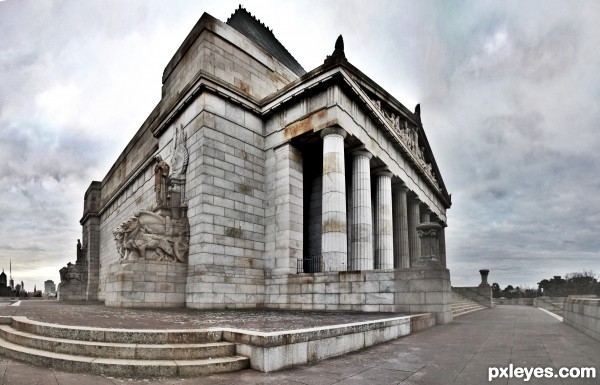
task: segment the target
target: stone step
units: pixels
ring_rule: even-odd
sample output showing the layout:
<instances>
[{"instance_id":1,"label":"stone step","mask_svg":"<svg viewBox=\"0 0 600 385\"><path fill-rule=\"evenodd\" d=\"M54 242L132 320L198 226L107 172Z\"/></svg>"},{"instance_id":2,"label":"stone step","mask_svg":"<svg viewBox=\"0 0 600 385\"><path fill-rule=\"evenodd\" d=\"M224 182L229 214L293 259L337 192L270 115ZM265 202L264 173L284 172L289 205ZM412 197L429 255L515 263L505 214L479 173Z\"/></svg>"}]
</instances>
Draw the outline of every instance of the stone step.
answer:
<instances>
[{"instance_id":1,"label":"stone step","mask_svg":"<svg viewBox=\"0 0 600 385\"><path fill-rule=\"evenodd\" d=\"M464 304L454 305L453 303L452 308L454 310L458 310L466 308L477 307L483 306L482 305L475 303L467 303L469 304Z\"/></svg>"},{"instance_id":2,"label":"stone step","mask_svg":"<svg viewBox=\"0 0 600 385\"><path fill-rule=\"evenodd\" d=\"M452 296L453 300L452 307L453 317L456 318L481 310L488 308L458 293L452 292Z\"/></svg>"},{"instance_id":3,"label":"stone step","mask_svg":"<svg viewBox=\"0 0 600 385\"><path fill-rule=\"evenodd\" d=\"M472 301L462 301L458 302L452 302L452 306L457 306L468 305L477 304L476 302Z\"/></svg>"},{"instance_id":4,"label":"stone step","mask_svg":"<svg viewBox=\"0 0 600 385\"><path fill-rule=\"evenodd\" d=\"M80 372L119 377L173 377L178 376L182 377L195 376L234 371L245 369L249 366L249 358L237 356L195 360L148 360L100 358L58 353L17 345L0 338L0 354L18 360L45 367L63 371Z\"/></svg>"},{"instance_id":5,"label":"stone step","mask_svg":"<svg viewBox=\"0 0 600 385\"><path fill-rule=\"evenodd\" d=\"M453 317L456 318L481 310L486 309L488 308L484 306L477 306L469 309L466 309L455 312L453 310Z\"/></svg>"},{"instance_id":6,"label":"stone step","mask_svg":"<svg viewBox=\"0 0 600 385\"><path fill-rule=\"evenodd\" d=\"M222 341L222 331L218 330L195 329L183 330L150 330L108 329L61 325L51 324L30 320L25 317L12 317L10 324L15 330L47 337L73 340L115 343L138 344L199 344ZM8 322L0 322L0 324L5 324Z\"/></svg>"},{"instance_id":7,"label":"stone step","mask_svg":"<svg viewBox=\"0 0 600 385\"><path fill-rule=\"evenodd\" d=\"M42 336L17 330L8 325L0 325L0 338L17 345L58 353L92 357L126 359L161 360L168 359L172 360L203 359L235 355L235 344L228 342L215 342L200 344L147 344L117 343L75 340Z\"/></svg>"}]
</instances>

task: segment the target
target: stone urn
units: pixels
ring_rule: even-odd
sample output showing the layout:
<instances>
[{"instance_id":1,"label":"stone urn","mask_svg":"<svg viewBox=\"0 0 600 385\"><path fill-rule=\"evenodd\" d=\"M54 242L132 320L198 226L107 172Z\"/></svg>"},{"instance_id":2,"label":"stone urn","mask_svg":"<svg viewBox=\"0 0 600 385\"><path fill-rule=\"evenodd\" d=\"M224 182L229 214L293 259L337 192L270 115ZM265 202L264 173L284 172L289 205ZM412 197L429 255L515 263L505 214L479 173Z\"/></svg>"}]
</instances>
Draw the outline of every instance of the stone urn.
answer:
<instances>
[{"instance_id":1,"label":"stone urn","mask_svg":"<svg viewBox=\"0 0 600 385\"><path fill-rule=\"evenodd\" d=\"M481 277L481 282L479 286L480 287L490 287L489 283L488 282L488 278L489 270L487 269L483 269L479 270Z\"/></svg>"}]
</instances>

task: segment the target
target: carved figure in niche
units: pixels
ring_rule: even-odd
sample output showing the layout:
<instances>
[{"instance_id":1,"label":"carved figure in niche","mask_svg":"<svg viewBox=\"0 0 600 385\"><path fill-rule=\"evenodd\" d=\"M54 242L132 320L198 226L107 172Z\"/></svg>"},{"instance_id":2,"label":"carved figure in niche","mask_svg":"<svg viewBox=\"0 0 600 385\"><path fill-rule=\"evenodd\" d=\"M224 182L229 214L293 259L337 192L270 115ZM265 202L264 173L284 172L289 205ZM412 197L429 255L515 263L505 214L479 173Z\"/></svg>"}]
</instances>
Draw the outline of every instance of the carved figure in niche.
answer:
<instances>
[{"instance_id":1,"label":"carved figure in niche","mask_svg":"<svg viewBox=\"0 0 600 385\"><path fill-rule=\"evenodd\" d=\"M156 157L157 163L154 170L155 176L155 185L156 201L159 207L167 204L167 179L169 174L170 166L159 156Z\"/></svg>"},{"instance_id":2,"label":"carved figure in niche","mask_svg":"<svg viewBox=\"0 0 600 385\"><path fill-rule=\"evenodd\" d=\"M113 233L117 245L117 249L122 259L133 260L138 258L174 261L186 263L189 251L189 224L186 216L176 221L148 211L140 211L120 225Z\"/></svg>"}]
</instances>

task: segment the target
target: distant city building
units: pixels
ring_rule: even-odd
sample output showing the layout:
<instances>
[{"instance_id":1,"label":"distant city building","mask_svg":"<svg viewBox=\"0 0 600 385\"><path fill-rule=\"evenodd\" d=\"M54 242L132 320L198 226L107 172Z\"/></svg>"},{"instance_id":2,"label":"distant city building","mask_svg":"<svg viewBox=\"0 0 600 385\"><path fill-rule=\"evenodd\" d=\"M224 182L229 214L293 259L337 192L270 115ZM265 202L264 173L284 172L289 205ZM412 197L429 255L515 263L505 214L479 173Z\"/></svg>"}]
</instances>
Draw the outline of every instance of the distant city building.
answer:
<instances>
[{"instance_id":1,"label":"distant city building","mask_svg":"<svg viewBox=\"0 0 600 385\"><path fill-rule=\"evenodd\" d=\"M14 295L12 278L10 281L10 285L7 285L8 281L7 276L3 269L1 274L0 272L0 297L5 297L12 296Z\"/></svg>"},{"instance_id":2,"label":"distant city building","mask_svg":"<svg viewBox=\"0 0 600 385\"><path fill-rule=\"evenodd\" d=\"M53 280L46 280L44 283L44 292L51 293L57 292L56 291L56 286ZM1 284L1 275L0 273L0 286Z\"/></svg>"}]
</instances>

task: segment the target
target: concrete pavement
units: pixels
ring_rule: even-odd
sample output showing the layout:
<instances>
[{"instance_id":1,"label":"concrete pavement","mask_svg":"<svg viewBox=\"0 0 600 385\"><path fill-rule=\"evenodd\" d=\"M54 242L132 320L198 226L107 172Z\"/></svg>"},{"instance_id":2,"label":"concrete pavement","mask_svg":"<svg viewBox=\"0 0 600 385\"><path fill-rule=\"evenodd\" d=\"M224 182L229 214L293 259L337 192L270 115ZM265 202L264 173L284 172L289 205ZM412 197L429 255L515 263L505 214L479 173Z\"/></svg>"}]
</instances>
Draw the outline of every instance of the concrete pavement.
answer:
<instances>
[{"instance_id":1,"label":"concrete pavement","mask_svg":"<svg viewBox=\"0 0 600 385\"><path fill-rule=\"evenodd\" d=\"M600 370L600 342L592 339L540 310L532 307L507 305L481 311L459 318L450 324L438 326L419 333L343 356L326 360L314 365L307 365L270 373L263 373L251 370L204 377L181 379L123 379L59 372L5 359L0 362L0 385L39 384L79 385L149 384L207 384L211 385L232 384L324 385L391 384L511 384L600 384L600 377L593 379L532 379L526 383L523 379L512 379L500 378L488 383L488 367L496 366L548 367L593 367Z\"/></svg>"}]
</instances>

